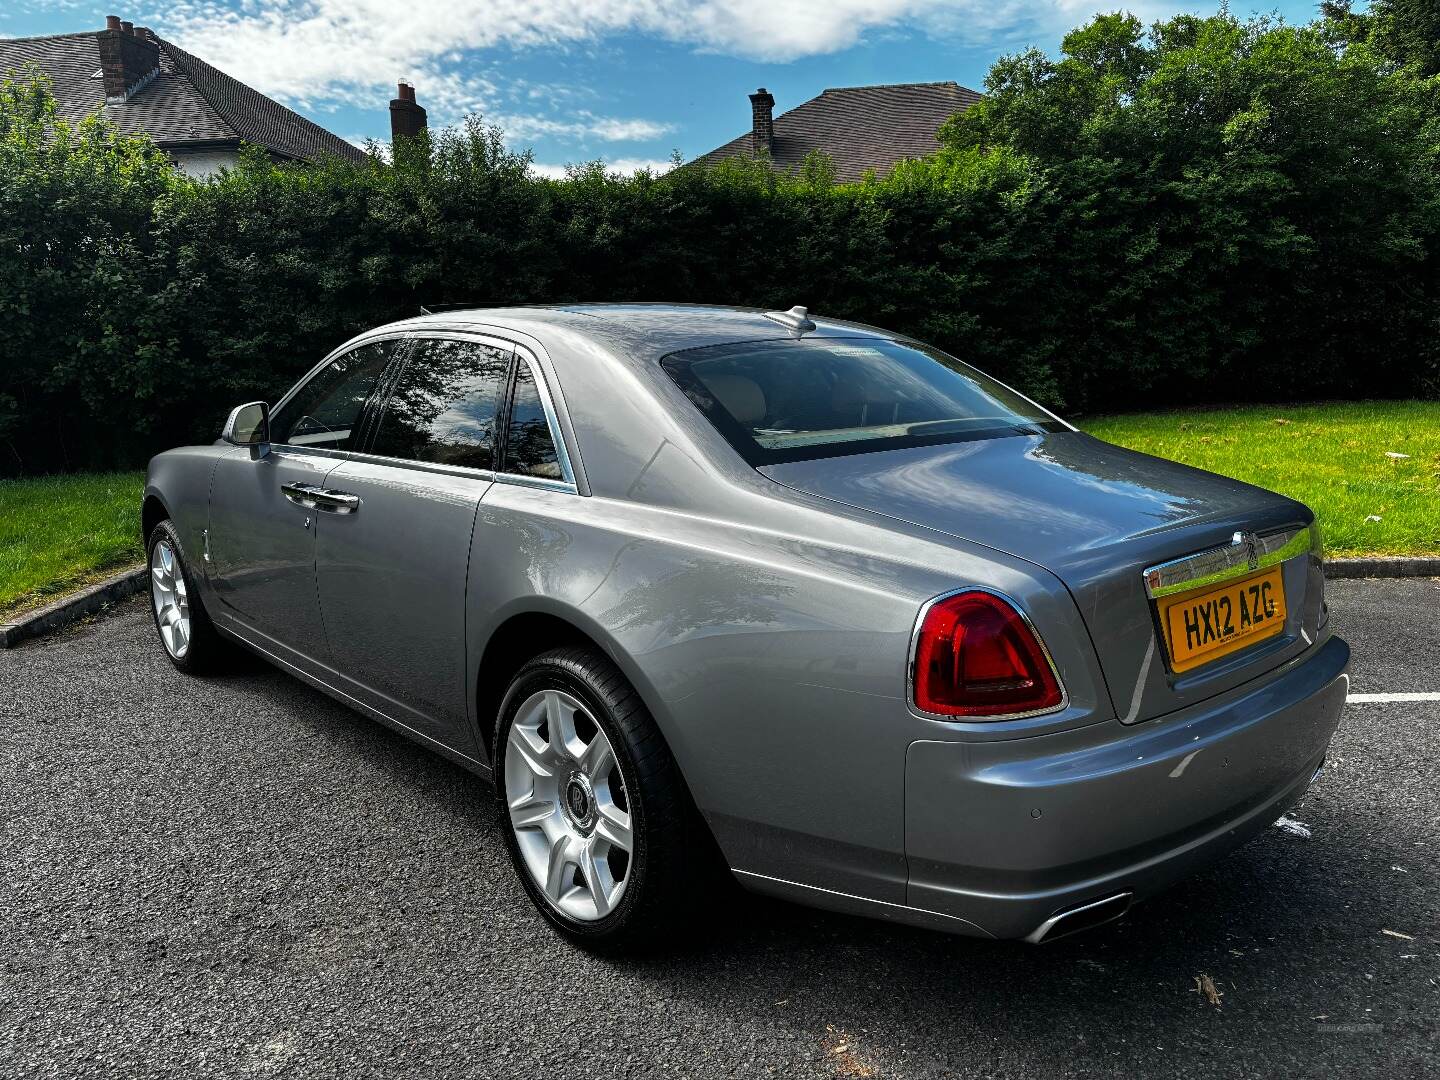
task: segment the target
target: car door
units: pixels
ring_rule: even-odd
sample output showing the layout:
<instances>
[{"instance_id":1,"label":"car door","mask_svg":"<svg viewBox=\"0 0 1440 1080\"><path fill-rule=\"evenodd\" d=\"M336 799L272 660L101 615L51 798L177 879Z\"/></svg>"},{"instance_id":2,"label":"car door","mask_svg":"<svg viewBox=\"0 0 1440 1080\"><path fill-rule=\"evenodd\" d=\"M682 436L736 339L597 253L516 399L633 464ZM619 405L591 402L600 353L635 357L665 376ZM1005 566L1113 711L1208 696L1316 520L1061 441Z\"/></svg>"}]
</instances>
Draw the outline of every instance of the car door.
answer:
<instances>
[{"instance_id":1,"label":"car door","mask_svg":"<svg viewBox=\"0 0 1440 1080\"><path fill-rule=\"evenodd\" d=\"M465 604L469 551L477 506L493 479L497 411L507 384L514 346L502 340L469 335L436 333L418 337L393 380L365 452L342 463L326 478L327 487L359 501L354 512L327 521L317 536L316 569L319 597L336 669L353 683L350 692L400 723L464 754L474 752L469 715L472 695L466 679Z\"/></svg>"},{"instance_id":2,"label":"car door","mask_svg":"<svg viewBox=\"0 0 1440 1080\"><path fill-rule=\"evenodd\" d=\"M207 575L220 602L214 616L252 640L310 671L329 663L329 651L316 591L314 571L315 537L335 514L302 495L306 490L323 489L328 476L360 439L368 413L391 363L402 353L406 339L393 337L365 343L325 362L279 403L271 415L269 452L240 447L219 461L212 482L206 545Z\"/></svg>"}]
</instances>

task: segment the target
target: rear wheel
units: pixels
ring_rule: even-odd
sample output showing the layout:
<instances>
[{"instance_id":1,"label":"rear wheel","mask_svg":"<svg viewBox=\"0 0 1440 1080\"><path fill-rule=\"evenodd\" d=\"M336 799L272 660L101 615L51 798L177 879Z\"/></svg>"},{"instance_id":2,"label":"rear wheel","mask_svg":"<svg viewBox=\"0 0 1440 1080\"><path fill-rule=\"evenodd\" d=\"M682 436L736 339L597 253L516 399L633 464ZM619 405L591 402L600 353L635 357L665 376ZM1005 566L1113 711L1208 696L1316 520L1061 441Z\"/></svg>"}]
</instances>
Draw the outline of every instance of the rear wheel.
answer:
<instances>
[{"instance_id":1,"label":"rear wheel","mask_svg":"<svg viewBox=\"0 0 1440 1080\"><path fill-rule=\"evenodd\" d=\"M217 669L229 648L215 631L197 593L181 548L177 531L169 520L162 520L152 531L148 543L148 553L152 615L162 644L168 657L178 670L191 674Z\"/></svg>"},{"instance_id":2,"label":"rear wheel","mask_svg":"<svg viewBox=\"0 0 1440 1080\"><path fill-rule=\"evenodd\" d=\"M621 673L603 655L585 648L564 648L534 658L517 673L506 696L495 738L496 785L508 848L520 880L540 913L568 938L587 947L607 950L644 947L666 938L687 916L690 876L702 855L693 842L690 804L676 766L652 718Z\"/></svg>"}]
</instances>

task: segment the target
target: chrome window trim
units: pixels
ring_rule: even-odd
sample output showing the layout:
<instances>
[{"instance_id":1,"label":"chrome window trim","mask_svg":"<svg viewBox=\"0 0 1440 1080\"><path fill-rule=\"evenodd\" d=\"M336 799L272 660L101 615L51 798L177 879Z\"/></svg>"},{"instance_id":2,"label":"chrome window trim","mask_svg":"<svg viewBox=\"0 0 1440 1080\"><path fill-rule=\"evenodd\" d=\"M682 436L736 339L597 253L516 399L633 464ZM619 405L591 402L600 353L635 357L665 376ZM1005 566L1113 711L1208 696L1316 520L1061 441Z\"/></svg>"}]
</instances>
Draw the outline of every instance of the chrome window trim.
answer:
<instances>
[{"instance_id":1,"label":"chrome window trim","mask_svg":"<svg viewBox=\"0 0 1440 1080\"><path fill-rule=\"evenodd\" d=\"M561 491L572 494L578 494L578 489L575 484L564 481L541 477L534 477L502 472L496 472L493 477L495 483L546 490Z\"/></svg>"},{"instance_id":2,"label":"chrome window trim","mask_svg":"<svg viewBox=\"0 0 1440 1080\"><path fill-rule=\"evenodd\" d=\"M1282 529L1263 534L1235 532L1230 544L1210 548L1148 567L1142 571L1147 597L1156 599L1215 585L1251 574L1304 554L1321 555L1320 527L1313 523L1304 527Z\"/></svg>"},{"instance_id":3,"label":"chrome window trim","mask_svg":"<svg viewBox=\"0 0 1440 1080\"><path fill-rule=\"evenodd\" d=\"M907 705L912 713L923 718L950 723L980 723L1022 720L1054 714L1066 710L1070 704L1069 694L1048 647L1027 613L1015 599L1000 591L986 586L969 585L946 592L931 598L922 605L912 628L906 669L907 679ZM1061 693L1061 701L1056 705L1048 708L998 714L958 715L930 712L920 708L915 700L915 687L919 637L927 615L934 605L951 597L970 592L983 592L1002 600L1019 615L1036 640Z\"/></svg>"},{"instance_id":4,"label":"chrome window trim","mask_svg":"<svg viewBox=\"0 0 1440 1080\"><path fill-rule=\"evenodd\" d=\"M494 481L495 476L494 471L465 466L388 456L365 452L348 452L347 459L354 462L408 469L415 471Z\"/></svg>"}]
</instances>

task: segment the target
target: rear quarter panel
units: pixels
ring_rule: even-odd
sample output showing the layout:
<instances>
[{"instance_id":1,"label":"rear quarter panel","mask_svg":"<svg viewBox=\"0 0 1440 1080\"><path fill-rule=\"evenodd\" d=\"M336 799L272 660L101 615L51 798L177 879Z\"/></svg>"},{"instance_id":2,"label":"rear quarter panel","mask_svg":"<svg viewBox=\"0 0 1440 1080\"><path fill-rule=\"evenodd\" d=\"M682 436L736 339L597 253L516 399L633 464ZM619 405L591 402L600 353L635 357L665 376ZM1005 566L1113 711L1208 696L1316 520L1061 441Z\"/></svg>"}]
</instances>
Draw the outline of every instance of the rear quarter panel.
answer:
<instances>
[{"instance_id":1,"label":"rear quarter panel","mask_svg":"<svg viewBox=\"0 0 1440 1080\"><path fill-rule=\"evenodd\" d=\"M854 517L779 497L747 516L780 523L767 528L621 500L497 484L483 498L477 518L467 603L467 632L473 679L491 633L514 613L542 609L570 620L603 646L631 680L654 715L731 867L902 903L905 896L904 780L906 748L917 738L997 739L1051 731L1114 716L1078 612L1060 580L1029 564L874 526L859 512ZM1045 635L1072 700L1064 713L999 724L956 724L925 719L909 710L905 668L916 617L924 600L969 583L1000 589L1021 602Z\"/></svg>"}]
</instances>

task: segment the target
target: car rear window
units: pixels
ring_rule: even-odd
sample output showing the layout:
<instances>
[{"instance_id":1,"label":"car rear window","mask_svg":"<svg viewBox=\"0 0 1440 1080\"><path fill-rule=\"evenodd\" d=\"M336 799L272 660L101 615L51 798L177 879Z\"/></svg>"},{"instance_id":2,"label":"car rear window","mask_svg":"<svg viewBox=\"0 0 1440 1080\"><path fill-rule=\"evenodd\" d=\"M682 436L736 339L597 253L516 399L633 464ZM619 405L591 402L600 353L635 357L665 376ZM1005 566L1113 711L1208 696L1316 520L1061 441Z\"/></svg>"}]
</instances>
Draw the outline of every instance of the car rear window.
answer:
<instances>
[{"instance_id":1,"label":"car rear window","mask_svg":"<svg viewBox=\"0 0 1440 1080\"><path fill-rule=\"evenodd\" d=\"M1065 426L1033 403L956 358L919 343L871 338L812 338L719 345L688 350L665 357L661 365L696 406L751 464L759 465L1036 432L1065 430Z\"/></svg>"}]
</instances>

